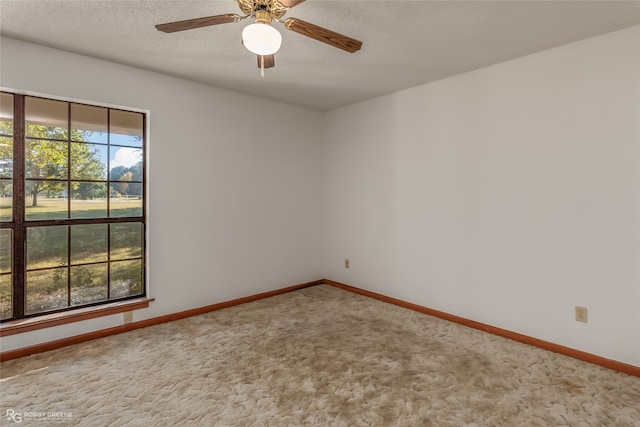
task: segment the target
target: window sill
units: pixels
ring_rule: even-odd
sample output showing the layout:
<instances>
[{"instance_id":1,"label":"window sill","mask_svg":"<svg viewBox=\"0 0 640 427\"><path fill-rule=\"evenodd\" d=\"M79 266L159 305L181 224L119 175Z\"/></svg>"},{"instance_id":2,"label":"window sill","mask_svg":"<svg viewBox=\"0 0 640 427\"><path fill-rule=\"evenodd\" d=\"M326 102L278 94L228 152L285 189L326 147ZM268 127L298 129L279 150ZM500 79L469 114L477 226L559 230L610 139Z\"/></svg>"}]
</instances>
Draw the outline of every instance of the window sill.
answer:
<instances>
[{"instance_id":1,"label":"window sill","mask_svg":"<svg viewBox=\"0 0 640 427\"><path fill-rule=\"evenodd\" d=\"M155 298L142 297L133 299L106 304L46 315L25 319L16 320L3 323L0 326L0 337L66 324L110 315L149 307L149 302L153 302Z\"/></svg>"}]
</instances>

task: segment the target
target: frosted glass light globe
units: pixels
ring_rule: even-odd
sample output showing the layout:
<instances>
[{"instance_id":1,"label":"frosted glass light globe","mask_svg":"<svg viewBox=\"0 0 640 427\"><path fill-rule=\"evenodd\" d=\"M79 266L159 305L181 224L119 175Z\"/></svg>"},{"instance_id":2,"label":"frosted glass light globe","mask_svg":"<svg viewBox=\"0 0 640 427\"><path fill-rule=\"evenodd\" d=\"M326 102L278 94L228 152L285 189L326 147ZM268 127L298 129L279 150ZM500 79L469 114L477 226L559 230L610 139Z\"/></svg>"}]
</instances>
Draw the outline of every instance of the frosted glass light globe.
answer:
<instances>
[{"instance_id":1,"label":"frosted glass light globe","mask_svg":"<svg viewBox=\"0 0 640 427\"><path fill-rule=\"evenodd\" d=\"M276 29L269 25L264 23L254 23L245 27L242 32L242 37L244 45L251 52L258 55L270 55L276 53L280 48L282 41L282 36Z\"/></svg>"}]
</instances>

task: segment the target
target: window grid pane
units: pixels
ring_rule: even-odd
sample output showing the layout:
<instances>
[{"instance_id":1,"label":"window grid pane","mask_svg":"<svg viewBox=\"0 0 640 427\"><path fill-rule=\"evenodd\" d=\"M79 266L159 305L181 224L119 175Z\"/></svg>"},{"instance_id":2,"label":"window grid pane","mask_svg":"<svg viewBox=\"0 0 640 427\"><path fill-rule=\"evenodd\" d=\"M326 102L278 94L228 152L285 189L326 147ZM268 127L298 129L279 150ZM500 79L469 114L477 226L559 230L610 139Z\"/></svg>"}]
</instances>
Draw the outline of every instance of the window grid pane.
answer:
<instances>
[{"instance_id":1,"label":"window grid pane","mask_svg":"<svg viewBox=\"0 0 640 427\"><path fill-rule=\"evenodd\" d=\"M6 93L0 93L0 134L9 136L13 135L14 109L14 98L12 94Z\"/></svg>"},{"instance_id":2,"label":"window grid pane","mask_svg":"<svg viewBox=\"0 0 640 427\"><path fill-rule=\"evenodd\" d=\"M71 267L71 305L80 305L100 301L108 300L108 263L95 264Z\"/></svg>"},{"instance_id":3,"label":"window grid pane","mask_svg":"<svg viewBox=\"0 0 640 427\"><path fill-rule=\"evenodd\" d=\"M12 261L13 257L12 250L12 229L0 229L0 319L12 318Z\"/></svg>"},{"instance_id":4,"label":"window grid pane","mask_svg":"<svg viewBox=\"0 0 640 427\"><path fill-rule=\"evenodd\" d=\"M0 320L8 319L13 317L12 300L13 300L12 287L12 274L0 274Z\"/></svg>"},{"instance_id":5,"label":"window grid pane","mask_svg":"<svg viewBox=\"0 0 640 427\"><path fill-rule=\"evenodd\" d=\"M71 139L74 141L79 141L105 143L108 141L108 109L103 107L97 107L78 104L71 104Z\"/></svg>"},{"instance_id":6,"label":"window grid pane","mask_svg":"<svg viewBox=\"0 0 640 427\"><path fill-rule=\"evenodd\" d=\"M26 314L31 314L59 309L68 307L68 267L32 271L28 271L26 275Z\"/></svg>"},{"instance_id":7,"label":"window grid pane","mask_svg":"<svg viewBox=\"0 0 640 427\"><path fill-rule=\"evenodd\" d=\"M26 137L45 139L64 140L68 139L68 102L31 97L25 97L25 133Z\"/></svg>"},{"instance_id":8,"label":"window grid pane","mask_svg":"<svg viewBox=\"0 0 640 427\"><path fill-rule=\"evenodd\" d=\"M11 179L0 178L0 221L5 222L12 221L13 217L13 184Z\"/></svg>"},{"instance_id":9,"label":"window grid pane","mask_svg":"<svg viewBox=\"0 0 640 427\"><path fill-rule=\"evenodd\" d=\"M12 229L0 229L0 274L11 273L12 269Z\"/></svg>"}]
</instances>

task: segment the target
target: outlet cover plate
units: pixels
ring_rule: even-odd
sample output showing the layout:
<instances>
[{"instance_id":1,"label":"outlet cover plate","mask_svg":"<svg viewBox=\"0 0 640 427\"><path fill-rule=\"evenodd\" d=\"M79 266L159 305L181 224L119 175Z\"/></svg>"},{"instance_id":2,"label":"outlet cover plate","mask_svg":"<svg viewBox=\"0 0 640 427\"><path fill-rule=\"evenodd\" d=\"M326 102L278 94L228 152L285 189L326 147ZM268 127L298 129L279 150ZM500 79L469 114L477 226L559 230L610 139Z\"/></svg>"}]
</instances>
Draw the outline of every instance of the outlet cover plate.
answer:
<instances>
[{"instance_id":1,"label":"outlet cover plate","mask_svg":"<svg viewBox=\"0 0 640 427\"><path fill-rule=\"evenodd\" d=\"M127 324L132 323L133 319L133 312L131 311L127 311L129 312L124 312L124 324Z\"/></svg>"},{"instance_id":2,"label":"outlet cover plate","mask_svg":"<svg viewBox=\"0 0 640 427\"><path fill-rule=\"evenodd\" d=\"M579 306L575 306L575 320L581 322L587 323L588 319L588 312L586 307Z\"/></svg>"}]
</instances>

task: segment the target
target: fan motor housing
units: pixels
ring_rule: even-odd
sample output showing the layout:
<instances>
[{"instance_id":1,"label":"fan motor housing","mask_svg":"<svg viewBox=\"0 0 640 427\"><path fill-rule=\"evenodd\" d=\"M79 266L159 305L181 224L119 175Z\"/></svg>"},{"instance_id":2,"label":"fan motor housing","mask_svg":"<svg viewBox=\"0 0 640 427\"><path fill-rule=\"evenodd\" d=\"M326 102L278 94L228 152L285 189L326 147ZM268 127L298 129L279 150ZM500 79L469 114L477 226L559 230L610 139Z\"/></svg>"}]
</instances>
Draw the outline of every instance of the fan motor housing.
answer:
<instances>
[{"instance_id":1,"label":"fan motor housing","mask_svg":"<svg viewBox=\"0 0 640 427\"><path fill-rule=\"evenodd\" d=\"M278 0L236 0L243 13L248 16L255 14L258 19L258 12L263 10L267 11L270 17L269 22L273 19L277 20L283 17L289 9L281 4Z\"/></svg>"}]
</instances>

